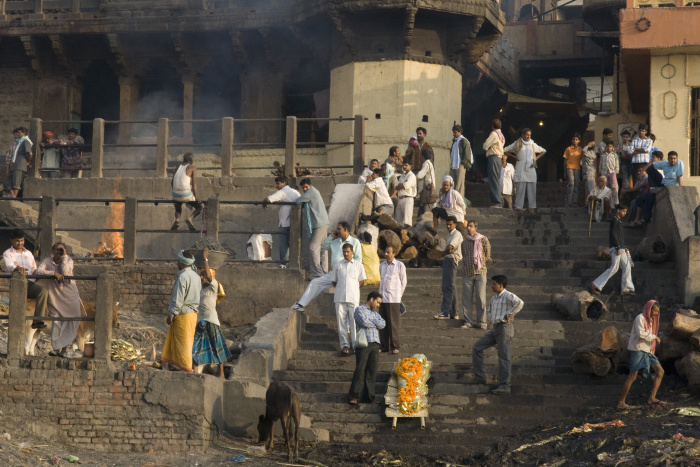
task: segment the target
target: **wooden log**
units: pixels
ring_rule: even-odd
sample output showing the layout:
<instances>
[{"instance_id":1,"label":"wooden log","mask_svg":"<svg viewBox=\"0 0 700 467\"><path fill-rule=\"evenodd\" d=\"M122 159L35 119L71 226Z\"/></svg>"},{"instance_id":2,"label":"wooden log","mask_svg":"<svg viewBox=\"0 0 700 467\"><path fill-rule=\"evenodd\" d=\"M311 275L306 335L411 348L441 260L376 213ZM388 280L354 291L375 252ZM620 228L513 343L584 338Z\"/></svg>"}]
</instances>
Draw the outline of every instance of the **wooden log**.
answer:
<instances>
[{"instance_id":1,"label":"wooden log","mask_svg":"<svg viewBox=\"0 0 700 467\"><path fill-rule=\"evenodd\" d=\"M673 335L670 335L663 338L656 348L656 356L661 361L675 360L683 357L692 351L692 346L689 340L679 338Z\"/></svg>"},{"instance_id":2,"label":"wooden log","mask_svg":"<svg viewBox=\"0 0 700 467\"><path fill-rule=\"evenodd\" d=\"M608 310L606 306L602 301L585 291L581 291L571 295L553 294L550 299L553 306L569 320L586 321L604 321L608 314Z\"/></svg>"},{"instance_id":3,"label":"wooden log","mask_svg":"<svg viewBox=\"0 0 700 467\"><path fill-rule=\"evenodd\" d=\"M659 263L665 262L668 258L669 250L665 241L659 234L654 237L644 237L635 250L635 256L647 261Z\"/></svg>"},{"instance_id":4,"label":"wooden log","mask_svg":"<svg viewBox=\"0 0 700 467\"><path fill-rule=\"evenodd\" d=\"M615 368L613 361L622 349L620 345L621 341L618 329L613 326L609 326L597 334L592 343L590 343L578 348L572 355L571 362L572 367L575 373L586 374L594 374L598 376L602 376L611 372Z\"/></svg>"},{"instance_id":5,"label":"wooden log","mask_svg":"<svg viewBox=\"0 0 700 467\"><path fill-rule=\"evenodd\" d=\"M405 249L404 250L401 254L400 258L403 259L409 259L407 260L413 259L418 257L418 250L414 247L412 246Z\"/></svg>"},{"instance_id":6,"label":"wooden log","mask_svg":"<svg viewBox=\"0 0 700 467\"><path fill-rule=\"evenodd\" d=\"M604 261L609 261L611 260L610 249L606 247L602 246L598 246L596 249L596 255L599 260Z\"/></svg>"},{"instance_id":7,"label":"wooden log","mask_svg":"<svg viewBox=\"0 0 700 467\"><path fill-rule=\"evenodd\" d=\"M400 231L399 235L402 245L404 245L408 242L410 238L408 235L407 230L402 228Z\"/></svg>"},{"instance_id":8,"label":"wooden log","mask_svg":"<svg viewBox=\"0 0 700 467\"><path fill-rule=\"evenodd\" d=\"M687 378L690 389L700 390L700 352L693 351L681 359L676 361L676 368L679 373Z\"/></svg>"},{"instance_id":9,"label":"wooden log","mask_svg":"<svg viewBox=\"0 0 700 467\"><path fill-rule=\"evenodd\" d=\"M395 253L401 252L402 244L399 237L396 233L391 230L383 230L379 232L378 246L379 250L384 251L388 245L393 246Z\"/></svg>"},{"instance_id":10,"label":"wooden log","mask_svg":"<svg viewBox=\"0 0 700 467\"><path fill-rule=\"evenodd\" d=\"M400 234L401 228L397 222L392 217L387 214L381 214L376 221L378 225L380 230L390 230L397 234Z\"/></svg>"},{"instance_id":11,"label":"wooden log","mask_svg":"<svg viewBox=\"0 0 700 467\"><path fill-rule=\"evenodd\" d=\"M698 330L693 333L689 339L691 344L694 348L696 350L700 350L700 330Z\"/></svg>"},{"instance_id":12,"label":"wooden log","mask_svg":"<svg viewBox=\"0 0 700 467\"><path fill-rule=\"evenodd\" d=\"M692 336L694 332L700 329L700 318L694 318L677 312L672 322L669 326L669 334L681 339L688 339Z\"/></svg>"}]
</instances>

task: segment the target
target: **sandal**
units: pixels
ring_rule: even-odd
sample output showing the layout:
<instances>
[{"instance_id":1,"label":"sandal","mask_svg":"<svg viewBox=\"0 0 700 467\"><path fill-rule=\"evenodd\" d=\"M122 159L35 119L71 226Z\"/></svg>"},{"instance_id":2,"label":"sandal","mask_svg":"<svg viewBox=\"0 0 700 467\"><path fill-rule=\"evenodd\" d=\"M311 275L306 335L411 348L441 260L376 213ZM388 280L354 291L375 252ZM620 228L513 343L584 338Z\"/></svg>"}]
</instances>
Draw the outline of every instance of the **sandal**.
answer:
<instances>
[{"instance_id":1,"label":"sandal","mask_svg":"<svg viewBox=\"0 0 700 467\"><path fill-rule=\"evenodd\" d=\"M595 285L591 284L589 286L590 291L594 294L599 295L601 292Z\"/></svg>"},{"instance_id":2,"label":"sandal","mask_svg":"<svg viewBox=\"0 0 700 467\"><path fill-rule=\"evenodd\" d=\"M342 349L341 352L344 355L349 355L350 353L350 351L348 347L346 347Z\"/></svg>"},{"instance_id":3,"label":"sandal","mask_svg":"<svg viewBox=\"0 0 700 467\"><path fill-rule=\"evenodd\" d=\"M179 221L175 221L172 225L170 230L172 230L174 231L179 229Z\"/></svg>"},{"instance_id":4,"label":"sandal","mask_svg":"<svg viewBox=\"0 0 700 467\"><path fill-rule=\"evenodd\" d=\"M399 349L395 349L391 352L394 354L399 354Z\"/></svg>"},{"instance_id":5,"label":"sandal","mask_svg":"<svg viewBox=\"0 0 700 467\"><path fill-rule=\"evenodd\" d=\"M187 220L186 223L190 231L194 232L198 231L197 230L193 223L189 220Z\"/></svg>"}]
</instances>

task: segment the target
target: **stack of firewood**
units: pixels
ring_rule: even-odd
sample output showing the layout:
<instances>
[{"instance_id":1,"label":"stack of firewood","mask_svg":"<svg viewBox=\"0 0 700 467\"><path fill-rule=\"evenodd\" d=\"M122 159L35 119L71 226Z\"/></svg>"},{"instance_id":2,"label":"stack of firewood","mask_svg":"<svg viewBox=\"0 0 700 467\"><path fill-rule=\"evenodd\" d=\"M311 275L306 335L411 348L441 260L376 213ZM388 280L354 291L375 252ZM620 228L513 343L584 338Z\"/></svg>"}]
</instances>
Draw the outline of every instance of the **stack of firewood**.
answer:
<instances>
[{"instance_id":1,"label":"stack of firewood","mask_svg":"<svg viewBox=\"0 0 700 467\"><path fill-rule=\"evenodd\" d=\"M398 224L391 216L384 214L365 216L361 216L361 222L374 224L379 230L377 242L377 247L380 257L384 257L384 251L390 244L394 249L398 258L406 260L414 260L423 267L428 267L434 265L436 259L440 258L438 252L444 250L444 240L438 238L432 231L433 218L431 213L424 213L413 226ZM358 231L367 229L361 225Z\"/></svg>"},{"instance_id":2,"label":"stack of firewood","mask_svg":"<svg viewBox=\"0 0 700 467\"><path fill-rule=\"evenodd\" d=\"M695 311L686 309L679 309L674 318L667 328L666 335L661 338L661 342L656 353L660 361L675 361L675 367L680 374L686 377L691 388L700 390L700 317Z\"/></svg>"}]
</instances>

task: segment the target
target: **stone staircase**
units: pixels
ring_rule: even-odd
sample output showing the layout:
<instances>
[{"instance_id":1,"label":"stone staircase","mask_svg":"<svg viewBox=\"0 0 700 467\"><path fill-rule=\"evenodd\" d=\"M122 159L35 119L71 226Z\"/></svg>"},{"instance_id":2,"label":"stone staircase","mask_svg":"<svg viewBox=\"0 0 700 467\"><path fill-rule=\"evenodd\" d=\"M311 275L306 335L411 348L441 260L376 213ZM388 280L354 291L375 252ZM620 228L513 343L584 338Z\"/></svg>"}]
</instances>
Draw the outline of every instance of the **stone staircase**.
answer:
<instances>
[{"instance_id":1,"label":"stone staircase","mask_svg":"<svg viewBox=\"0 0 700 467\"><path fill-rule=\"evenodd\" d=\"M30 240L32 244L36 245L37 236L38 230L24 230L38 227L39 211L27 203L12 199L5 199L0 200L0 222L9 227L15 227L25 231L26 237ZM71 255L81 257L86 255L90 250L83 247L79 241L73 238L66 232L56 231L56 241L64 243ZM42 253L42 257L48 256L49 253Z\"/></svg>"},{"instance_id":2,"label":"stone staircase","mask_svg":"<svg viewBox=\"0 0 700 467\"><path fill-rule=\"evenodd\" d=\"M567 417L581 414L588 410L614 405L619 395L621 380L613 375L603 378L573 374L569 362L572 352L611 322L595 323L564 321L550 303L550 294L582 291L588 282L608 267L607 262L597 260L594 247L607 244L608 223L593 224L588 238L588 218L583 208L539 209L533 214L486 208L469 210L467 218L477 220L480 232L488 236L492 245L493 262L489 266L489 275L507 274L510 289L525 301L525 308L516 318L512 352L513 375L511 396L495 396L489 392L496 382L497 358L495 348L486 352L489 385L467 385L471 372L471 347L484 332L474 329L460 330L461 320L433 320L441 301L441 268L408 269L408 286L403 300L408 309L401 322L401 357L423 352L433 364L429 386L430 416L422 432L416 419L401 419L394 431L382 408L374 404L347 405L347 396L355 359L340 357L331 293L322 294L306 311L308 322L300 344L286 370L277 372L276 378L287 381L300 392L304 411L315 427L330 431L330 442L360 449L393 449L399 451L412 447L423 453L454 455L464 454L466 448L482 449L521 430L557 424ZM609 282L601 296L611 309L608 320L628 333L630 322L649 298L660 299L661 303L677 302L673 264L636 263L632 276L639 295L624 298L619 295L619 275ZM376 393L383 394L398 356L381 354ZM625 229L628 246L635 246L643 236L643 231ZM372 288L364 287L362 297Z\"/></svg>"},{"instance_id":3,"label":"stone staircase","mask_svg":"<svg viewBox=\"0 0 700 467\"><path fill-rule=\"evenodd\" d=\"M552 207L563 207L567 188L566 182L537 182L537 205L539 208ZM468 182L465 186L465 196L470 202L472 207L489 207L491 204L489 194L488 183L474 183ZM585 201L583 198L583 183L579 184L581 191L579 199L582 206ZM524 204L527 208L527 199Z\"/></svg>"}]
</instances>

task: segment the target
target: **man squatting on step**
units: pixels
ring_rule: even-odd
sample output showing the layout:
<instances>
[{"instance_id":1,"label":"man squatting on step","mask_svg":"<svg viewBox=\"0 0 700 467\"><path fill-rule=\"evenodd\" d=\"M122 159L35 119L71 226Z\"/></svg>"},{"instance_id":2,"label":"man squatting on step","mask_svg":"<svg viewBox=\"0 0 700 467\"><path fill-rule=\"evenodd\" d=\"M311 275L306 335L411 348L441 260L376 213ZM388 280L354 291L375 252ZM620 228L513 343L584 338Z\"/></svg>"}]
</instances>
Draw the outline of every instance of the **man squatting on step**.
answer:
<instances>
[{"instance_id":1,"label":"man squatting on step","mask_svg":"<svg viewBox=\"0 0 700 467\"><path fill-rule=\"evenodd\" d=\"M629 250L624 245L624 237L622 219L627 215L627 207L619 204L616 207L616 214L612 216L610 221L609 238L609 245L611 257L611 266L589 285L592 293L599 294L606 284L616 273L622 263L621 295L635 295L635 289L632 280L631 270L632 262Z\"/></svg>"},{"instance_id":2,"label":"man squatting on step","mask_svg":"<svg viewBox=\"0 0 700 467\"><path fill-rule=\"evenodd\" d=\"M621 396L617 406L620 410L631 408L626 403L627 394L641 369L643 378L648 378L650 374L649 369L653 369L656 375L652 385L651 393L646 403L651 404L657 404L662 402L655 398L665 372L654 354L656 346L661 341L658 336L660 305L654 300L649 300L645 305L644 311L635 318L631 334L629 339L628 348L631 352L631 363L629 376L624 382Z\"/></svg>"},{"instance_id":3,"label":"man squatting on step","mask_svg":"<svg viewBox=\"0 0 700 467\"><path fill-rule=\"evenodd\" d=\"M353 257L355 261L362 263L361 245L358 239L350 235L350 225L346 222L340 222L336 231L332 232L325 240L322 245L322 249L326 251L330 250L331 258L331 271L337 263L343 260L343 245L350 244L353 248ZM332 287L331 272L313 280L312 279L301 298L291 308L296 310L303 311L306 306L316 297L327 290Z\"/></svg>"},{"instance_id":4,"label":"man squatting on step","mask_svg":"<svg viewBox=\"0 0 700 467\"><path fill-rule=\"evenodd\" d=\"M492 276L492 290L494 294L491 299L488 312L490 321L495 326L474 344L472 352L472 359L474 375L468 383L473 384L486 384L486 378L484 359L484 350L497 345L499 365L499 380L498 387L491 392L497 395L505 395L510 394L511 366L511 342L514 334L513 321L516 314L522 310L524 302L514 294L506 290L507 284L507 277L503 275Z\"/></svg>"}]
</instances>

